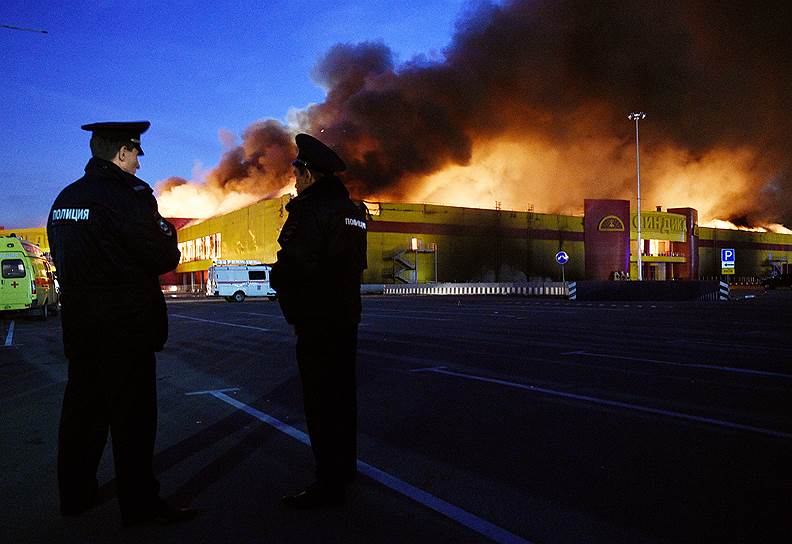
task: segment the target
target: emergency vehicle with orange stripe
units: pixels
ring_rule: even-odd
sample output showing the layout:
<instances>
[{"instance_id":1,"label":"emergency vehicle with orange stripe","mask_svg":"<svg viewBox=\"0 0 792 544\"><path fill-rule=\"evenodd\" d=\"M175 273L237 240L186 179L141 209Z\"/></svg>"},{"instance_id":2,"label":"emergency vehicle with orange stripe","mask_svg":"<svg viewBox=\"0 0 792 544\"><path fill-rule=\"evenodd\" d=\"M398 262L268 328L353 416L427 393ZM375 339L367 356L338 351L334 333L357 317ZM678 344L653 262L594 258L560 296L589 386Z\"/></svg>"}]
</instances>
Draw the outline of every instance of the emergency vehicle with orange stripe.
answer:
<instances>
[{"instance_id":1,"label":"emergency vehicle with orange stripe","mask_svg":"<svg viewBox=\"0 0 792 544\"><path fill-rule=\"evenodd\" d=\"M0 236L0 312L29 312L44 320L51 314L55 314L60 310L59 293L54 265L45 253L36 245L13 236Z\"/></svg>"}]
</instances>

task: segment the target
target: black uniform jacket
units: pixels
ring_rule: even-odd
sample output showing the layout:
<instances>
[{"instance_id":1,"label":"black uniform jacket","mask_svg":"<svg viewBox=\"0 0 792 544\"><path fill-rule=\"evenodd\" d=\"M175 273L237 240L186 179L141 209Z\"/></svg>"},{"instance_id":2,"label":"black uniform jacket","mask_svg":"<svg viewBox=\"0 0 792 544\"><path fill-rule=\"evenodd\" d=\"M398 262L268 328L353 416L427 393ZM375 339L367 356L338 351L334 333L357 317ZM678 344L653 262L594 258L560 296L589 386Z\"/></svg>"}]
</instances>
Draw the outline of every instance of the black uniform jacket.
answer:
<instances>
[{"instance_id":1,"label":"black uniform jacket","mask_svg":"<svg viewBox=\"0 0 792 544\"><path fill-rule=\"evenodd\" d=\"M360 286L361 273L366 267L366 216L363 209L350 200L348 192L341 181L336 176L326 176L318 180L286 205L288 216L278 240L281 247L271 273L271 285L277 292L283 314L289 323L296 324L324 320L359 323L361 311Z\"/></svg>"},{"instance_id":2,"label":"black uniform jacket","mask_svg":"<svg viewBox=\"0 0 792 544\"><path fill-rule=\"evenodd\" d=\"M132 349L160 351L167 338L167 312L157 276L175 269L180 259L175 228L158 214L156 201L149 185L108 161L92 158L85 168L85 176L66 187L56 199L49 216L47 229L49 241L61 288L63 338L67 357L80 354Z\"/></svg>"}]
</instances>

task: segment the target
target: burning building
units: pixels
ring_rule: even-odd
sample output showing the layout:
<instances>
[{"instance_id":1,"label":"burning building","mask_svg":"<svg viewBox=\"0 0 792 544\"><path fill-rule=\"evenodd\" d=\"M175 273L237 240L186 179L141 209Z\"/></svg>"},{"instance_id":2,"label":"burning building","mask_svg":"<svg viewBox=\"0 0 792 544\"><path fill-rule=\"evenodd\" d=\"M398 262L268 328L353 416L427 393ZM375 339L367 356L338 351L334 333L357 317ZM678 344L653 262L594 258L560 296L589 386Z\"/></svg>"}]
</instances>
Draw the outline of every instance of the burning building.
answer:
<instances>
[{"instance_id":1,"label":"burning building","mask_svg":"<svg viewBox=\"0 0 792 544\"><path fill-rule=\"evenodd\" d=\"M561 249L571 257L565 268L566 280L611 278L617 271L637 279L637 214L631 210L629 201L617 199L586 199L584 205L585 215L564 215L497 209L484 209L411 203L365 202L369 211L368 240L368 267L362 281L369 284L447 282L515 282L535 280L561 280L561 271L553 256ZM788 266L792 258L792 234L706 227L698 224L698 212L692 208L676 208L641 212L643 277L647 280L693 279L721 277L721 249L735 250L734 278L745 281L767 276L775 268ZM274 262L279 248L277 239L287 214L285 207L291 196L264 199L239 209L204 220L175 219L182 258L176 270L162 278L163 283L198 290L204 287L212 261L223 259ZM0 230L0 235L12 232L48 248L45 228Z\"/></svg>"},{"instance_id":2,"label":"burning building","mask_svg":"<svg viewBox=\"0 0 792 544\"><path fill-rule=\"evenodd\" d=\"M561 270L553 258L562 249L571 257L566 266L566 279L610 279L616 271L637 278L637 214L631 213L629 201L614 199L590 199L585 201L585 216L536 213L532 211L495 210L407 203L369 202L368 266L362 282L371 284L445 282L515 282L533 280L561 280ZM648 280L694 279L721 276L721 248L736 250L735 277L741 278L766 276L774 264L792 260L792 235L703 227L697 223L697 210L690 208L676 208L663 211L642 211L642 276ZM242 209L182 227L178 233L182 259L173 279L178 285L200 289L205 283L209 266L217 259L275 261L278 249L277 238L286 217L285 206L290 196L260 200Z\"/></svg>"},{"instance_id":3,"label":"burning building","mask_svg":"<svg viewBox=\"0 0 792 544\"><path fill-rule=\"evenodd\" d=\"M461 17L449 45L435 58L416 57L403 62L383 43L337 44L319 60L312 75L327 92L324 101L291 113L288 125L272 119L253 123L202 181L172 178L160 184L160 204L164 215L216 217L180 231L181 243L213 248L225 258L253 258L272 262L290 183L288 165L295 152L292 135L299 131L314 134L336 149L350 167L343 177L354 197L371 202L370 253L365 282L507 280L559 276L553 256L560 248L569 253L568 278L599 278L618 271L636 277L636 256L641 252L645 278L664 279L720 275L720 248L737 249L736 275L761 276L772 264L789 258L792 216L792 156L789 135L792 120L782 99L792 93L792 42L786 37L792 22L792 4L738 2L586 2L579 0L509 0L481 4ZM644 202L665 204L666 211L641 211L646 236L639 249L629 202L635 192L635 138L627 113L638 110L649 113L641 125L641 176ZM179 265L185 273L197 272L206 263L202 264ZM759 232L722 229L725 225Z\"/></svg>"}]
</instances>

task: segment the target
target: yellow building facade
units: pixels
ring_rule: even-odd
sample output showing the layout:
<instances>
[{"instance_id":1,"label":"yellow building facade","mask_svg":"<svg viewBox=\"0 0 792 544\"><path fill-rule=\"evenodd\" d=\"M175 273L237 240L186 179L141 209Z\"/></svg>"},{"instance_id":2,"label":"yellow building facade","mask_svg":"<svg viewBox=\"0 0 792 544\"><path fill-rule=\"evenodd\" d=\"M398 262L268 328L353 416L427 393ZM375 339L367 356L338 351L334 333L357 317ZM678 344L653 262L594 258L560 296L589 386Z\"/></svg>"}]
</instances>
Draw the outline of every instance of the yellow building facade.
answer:
<instances>
[{"instance_id":1,"label":"yellow building facade","mask_svg":"<svg viewBox=\"0 0 792 544\"><path fill-rule=\"evenodd\" d=\"M583 277L583 220L578 217L499 210L489 210L431 205L368 202L368 267L363 276L363 283L463 282L467 281L498 282L524 281L531 278L560 278L562 272L553 257L560 249L571 255L566 268L567 277ZM263 200L246 208L181 228L178 233L183 259L176 271L181 276L181 285L202 285L206 278L205 272L213 259L275 261L278 249L277 238L287 214L285 207L289 200L289 195L278 199Z\"/></svg>"},{"instance_id":2,"label":"yellow building facade","mask_svg":"<svg viewBox=\"0 0 792 544\"><path fill-rule=\"evenodd\" d=\"M563 274L567 280L587 278L584 217L516 211L466 208L425 204L378 202L366 202L369 213L368 238L368 267L363 276L364 283L489 282L509 282L542 279L560 280L561 271L554 254L563 249L570 257ZM732 248L737 252L735 278L766 276L775 264L792 261L792 235L705 228L697 225L689 209L678 209L684 212L642 211L642 259L647 278L659 280L689 277L714 277L721 275L720 248ZM177 270L182 285L203 285L211 259L254 260L269 263L276 261L278 235L287 215L285 208L290 195L275 199L263 200L245 208L183 227L178 233L183 259ZM630 228L629 271L634 280L637 276L637 213L629 214Z\"/></svg>"},{"instance_id":3,"label":"yellow building facade","mask_svg":"<svg viewBox=\"0 0 792 544\"><path fill-rule=\"evenodd\" d=\"M511 282L531 280L561 280L561 269L554 259L561 249L570 255L563 272L566 280L593 279L589 261L601 248L585 240L586 217L407 203L368 202L368 267L362 281L369 284L447 282ZM646 279L684 279L683 266L694 273L688 277L721 277L721 249L733 249L736 254L733 279L767 276L772 270L788 269L792 258L792 235L707 228L699 226L683 213L642 212L642 258ZM275 262L279 247L277 239L288 213L285 208L291 197L287 195L279 198L262 200L244 208L205 220L176 220L182 259L175 272L163 278L163 283L201 288L205 283L208 269L214 260L255 260L267 263ZM637 216L629 213L629 202L622 223L630 221L629 246L623 251L629 261L623 268L635 280L637 260ZM50 251L45 228L0 229L0 236L14 234ZM597 230L602 218L592 216L592 231ZM682 252L682 244L694 244Z\"/></svg>"},{"instance_id":4,"label":"yellow building facade","mask_svg":"<svg viewBox=\"0 0 792 544\"><path fill-rule=\"evenodd\" d=\"M755 232L699 227L699 246L700 276L711 277L721 275L721 249L733 249L735 253L735 263L734 274L735 278L767 275L773 270L788 270L792 259L792 235L781 234L766 232Z\"/></svg>"},{"instance_id":5,"label":"yellow building facade","mask_svg":"<svg viewBox=\"0 0 792 544\"><path fill-rule=\"evenodd\" d=\"M0 229L0 236L9 236L13 234L19 238L38 245L44 252L50 252L49 244L46 232L46 228L42 227L40 228L31 228L9 229Z\"/></svg>"}]
</instances>

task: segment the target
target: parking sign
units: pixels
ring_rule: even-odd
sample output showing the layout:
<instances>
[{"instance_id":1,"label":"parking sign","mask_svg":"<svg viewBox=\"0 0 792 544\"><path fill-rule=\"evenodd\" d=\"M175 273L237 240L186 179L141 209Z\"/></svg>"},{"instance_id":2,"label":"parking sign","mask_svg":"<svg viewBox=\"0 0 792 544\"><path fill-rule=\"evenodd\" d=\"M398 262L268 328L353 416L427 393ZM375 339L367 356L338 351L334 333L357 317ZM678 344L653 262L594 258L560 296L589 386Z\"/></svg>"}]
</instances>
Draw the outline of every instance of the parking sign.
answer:
<instances>
[{"instance_id":1,"label":"parking sign","mask_svg":"<svg viewBox=\"0 0 792 544\"><path fill-rule=\"evenodd\" d=\"M735 274L735 250L732 248L721 248L721 275L731 275Z\"/></svg>"},{"instance_id":2,"label":"parking sign","mask_svg":"<svg viewBox=\"0 0 792 544\"><path fill-rule=\"evenodd\" d=\"M735 250L732 248L721 248L721 253L722 269L735 269Z\"/></svg>"}]
</instances>

